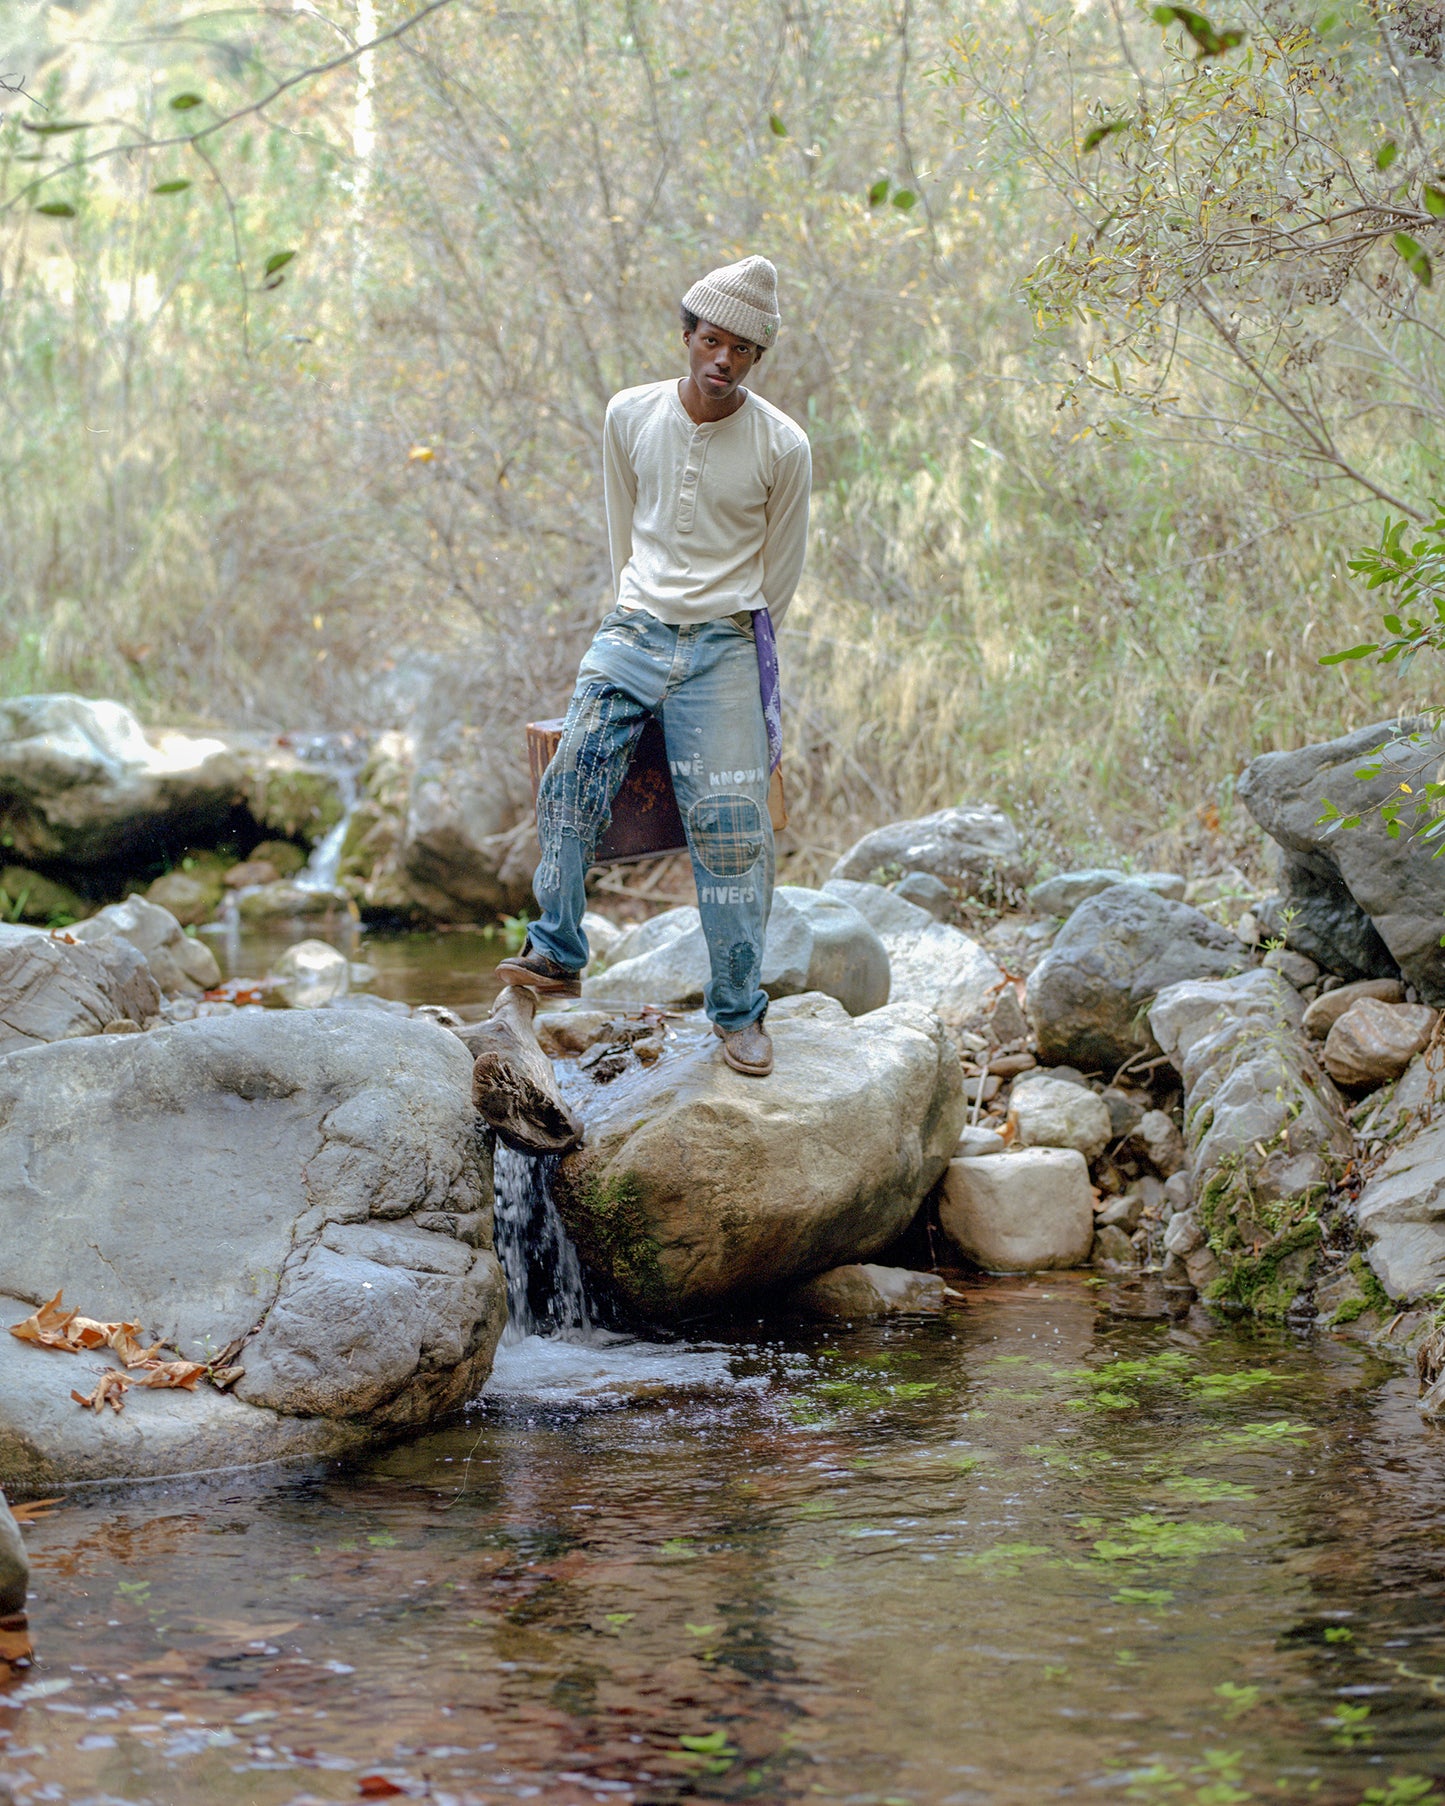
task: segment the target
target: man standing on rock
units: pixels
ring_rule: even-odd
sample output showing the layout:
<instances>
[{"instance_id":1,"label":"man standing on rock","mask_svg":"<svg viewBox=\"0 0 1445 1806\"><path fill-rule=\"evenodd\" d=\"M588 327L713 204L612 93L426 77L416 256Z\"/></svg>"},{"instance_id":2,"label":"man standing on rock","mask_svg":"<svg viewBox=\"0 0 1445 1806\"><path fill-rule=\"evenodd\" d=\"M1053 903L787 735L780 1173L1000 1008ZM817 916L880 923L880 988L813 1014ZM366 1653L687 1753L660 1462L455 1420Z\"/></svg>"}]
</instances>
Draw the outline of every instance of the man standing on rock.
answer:
<instances>
[{"instance_id":1,"label":"man standing on rock","mask_svg":"<svg viewBox=\"0 0 1445 1806\"><path fill-rule=\"evenodd\" d=\"M541 782L537 814L542 853L533 888L542 911L521 954L500 963L499 978L543 993L577 996L590 951L579 923L586 906L585 877L647 715L661 719L677 803L686 831L712 973L703 998L729 1066L762 1077L773 1068L760 975L775 867L767 789L777 753L777 668L773 629L790 603L804 563L811 470L809 442L797 424L741 383L773 345L779 325L774 265L756 255L712 271L692 286L681 302L687 376L623 390L608 405L604 428L604 494L616 599L581 664L558 749Z\"/></svg>"}]
</instances>

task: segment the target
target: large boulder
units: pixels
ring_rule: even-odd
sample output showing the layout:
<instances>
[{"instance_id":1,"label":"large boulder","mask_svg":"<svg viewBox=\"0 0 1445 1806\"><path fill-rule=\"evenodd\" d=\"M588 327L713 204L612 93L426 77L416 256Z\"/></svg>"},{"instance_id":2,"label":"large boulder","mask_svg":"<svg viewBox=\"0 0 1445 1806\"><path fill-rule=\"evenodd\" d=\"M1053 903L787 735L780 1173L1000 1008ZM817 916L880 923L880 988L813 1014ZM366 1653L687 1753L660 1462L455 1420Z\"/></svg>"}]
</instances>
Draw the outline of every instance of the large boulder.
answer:
<instances>
[{"instance_id":1,"label":"large boulder","mask_svg":"<svg viewBox=\"0 0 1445 1806\"><path fill-rule=\"evenodd\" d=\"M776 1290L840 1264L867 1260L896 1238L946 1167L965 1121L961 1069L946 1032L934 1014L915 1005L892 1004L854 1020L835 999L809 994L775 1004L768 1019L775 1046L775 1071L762 1081L731 1072L706 1022L695 1019L670 1032L661 1058L597 1085L575 1066L562 1069L563 1089L586 1126L585 1145L562 1160L554 1182L557 1204L583 1258L639 1316L675 1320Z\"/></svg>"},{"instance_id":2,"label":"large boulder","mask_svg":"<svg viewBox=\"0 0 1445 1806\"><path fill-rule=\"evenodd\" d=\"M539 857L526 764L519 748L499 747L492 732L455 723L422 748L412 775L400 862L412 904L439 921L468 921L502 912L514 912L531 903L531 879Z\"/></svg>"},{"instance_id":3,"label":"large boulder","mask_svg":"<svg viewBox=\"0 0 1445 1806\"><path fill-rule=\"evenodd\" d=\"M121 941L129 944L145 957L158 984L167 997L194 996L219 984L221 973L214 955L205 943L186 934L175 917L166 909L134 893L125 902L108 906L66 932L84 945L101 945Z\"/></svg>"},{"instance_id":4,"label":"large boulder","mask_svg":"<svg viewBox=\"0 0 1445 1806\"><path fill-rule=\"evenodd\" d=\"M1422 1005L1398 1004L1367 997L1357 999L1330 1027L1323 1051L1324 1065L1336 1083L1349 1086L1371 1087L1397 1080L1430 1041L1440 1018L1437 1011Z\"/></svg>"},{"instance_id":5,"label":"large boulder","mask_svg":"<svg viewBox=\"0 0 1445 1806\"><path fill-rule=\"evenodd\" d=\"M935 1274L868 1263L851 1263L831 1269L800 1285L787 1299L790 1309L824 1319L861 1320L902 1315L937 1314L945 1308L947 1292L943 1280Z\"/></svg>"},{"instance_id":6,"label":"large boulder","mask_svg":"<svg viewBox=\"0 0 1445 1806\"><path fill-rule=\"evenodd\" d=\"M1418 783L1422 771L1432 777L1445 748L1426 734L1400 748L1400 758L1385 758L1379 776L1362 780L1355 775L1375 748L1409 735L1411 723L1382 722L1323 744L1256 757L1240 778L1236 791L1254 818L1283 849L1284 931L1290 945L1346 979L1406 977L1427 1004L1445 1007L1445 949L1439 944L1445 908L1445 862L1433 860L1436 843L1419 841L1406 832L1392 839L1375 811L1386 800L1400 797L1401 779ZM1321 821L1328 802L1343 816L1362 815L1359 827L1341 830Z\"/></svg>"},{"instance_id":7,"label":"large boulder","mask_svg":"<svg viewBox=\"0 0 1445 1806\"><path fill-rule=\"evenodd\" d=\"M33 1046L102 1033L109 1024L126 1021L141 1026L160 1012L164 998L145 957L127 941L112 939L93 945L79 943L69 930L54 932L0 923L0 1055Z\"/></svg>"},{"instance_id":8,"label":"large boulder","mask_svg":"<svg viewBox=\"0 0 1445 1806\"><path fill-rule=\"evenodd\" d=\"M129 1391L121 1414L84 1412L69 1397L90 1372L86 1361L0 1334L0 1473L22 1486L155 1475L342 1450L429 1421L474 1397L485 1379L505 1315L505 1287L491 1247L491 1162L469 1099L470 1059L458 1038L425 1021L326 1013L243 1012L149 1031L35 1048L0 1059L0 1331L63 1288L66 1303L102 1320L133 1320L188 1358L244 1370L230 1391Z\"/></svg>"},{"instance_id":9,"label":"large boulder","mask_svg":"<svg viewBox=\"0 0 1445 1806\"><path fill-rule=\"evenodd\" d=\"M832 878L867 882L877 874L896 876L923 871L968 891L1020 885L1026 873L1026 856L1016 828L1008 816L990 804L953 807L922 818L890 823L864 836L834 864Z\"/></svg>"},{"instance_id":10,"label":"large boulder","mask_svg":"<svg viewBox=\"0 0 1445 1806\"><path fill-rule=\"evenodd\" d=\"M1003 971L979 944L956 928L936 920L929 912L880 885L833 877L824 884L824 894L838 899L855 909L878 934L888 959L891 978L889 998L892 1002L916 1002L935 1011L951 1029L980 1025L996 1006L1008 981Z\"/></svg>"},{"instance_id":11,"label":"large boulder","mask_svg":"<svg viewBox=\"0 0 1445 1806\"><path fill-rule=\"evenodd\" d=\"M154 850L162 840L184 834L199 841L222 824L243 780L243 764L224 739L144 730L132 712L119 703L59 693L0 699L0 833L15 859L92 866Z\"/></svg>"},{"instance_id":12,"label":"large boulder","mask_svg":"<svg viewBox=\"0 0 1445 1806\"><path fill-rule=\"evenodd\" d=\"M1114 868L1089 868L1060 873L1030 887L1027 900L1038 913L1067 917L1076 908L1091 897L1118 884L1130 883L1141 884L1163 896L1176 900L1184 900L1187 882L1180 875L1164 872L1127 873Z\"/></svg>"},{"instance_id":13,"label":"large boulder","mask_svg":"<svg viewBox=\"0 0 1445 1806\"><path fill-rule=\"evenodd\" d=\"M1192 1208L1173 1235L1177 1239L1199 1232L1188 1258L1193 1282L1265 1316L1284 1316L1316 1265L1321 1233L1317 1214L1332 1179L1353 1147L1341 1098L1308 1049L1302 1028L1303 1001L1281 973L1261 967L1223 982L1188 981L1161 991L1149 1014L1153 1034L1184 1082L1185 1138L1190 1158Z\"/></svg>"},{"instance_id":14,"label":"large boulder","mask_svg":"<svg viewBox=\"0 0 1445 1806\"><path fill-rule=\"evenodd\" d=\"M1070 1064L1087 1071L1114 1070L1138 1054L1155 1051L1147 1013L1158 992L1180 981L1228 976L1245 966L1249 956L1238 938L1185 903L1164 898L1145 886L1129 883L1109 887L1076 907L1027 981L1025 1009L1037 1038L1040 1059L1050 1064Z\"/></svg>"},{"instance_id":15,"label":"large boulder","mask_svg":"<svg viewBox=\"0 0 1445 1806\"><path fill-rule=\"evenodd\" d=\"M29 1586L29 1561L19 1527L2 1492L0 1492L0 1619L24 1611Z\"/></svg>"},{"instance_id":16,"label":"large boulder","mask_svg":"<svg viewBox=\"0 0 1445 1806\"><path fill-rule=\"evenodd\" d=\"M890 1001L890 963L879 935L858 912L836 896L786 884L775 889L767 930L761 983L771 999L817 991L836 998L852 1016L862 1015ZM603 1004L648 1003L685 1008L700 1006L710 974L709 956L697 908L686 906L666 912L624 933L614 945L606 969L583 980L583 996Z\"/></svg>"}]
</instances>

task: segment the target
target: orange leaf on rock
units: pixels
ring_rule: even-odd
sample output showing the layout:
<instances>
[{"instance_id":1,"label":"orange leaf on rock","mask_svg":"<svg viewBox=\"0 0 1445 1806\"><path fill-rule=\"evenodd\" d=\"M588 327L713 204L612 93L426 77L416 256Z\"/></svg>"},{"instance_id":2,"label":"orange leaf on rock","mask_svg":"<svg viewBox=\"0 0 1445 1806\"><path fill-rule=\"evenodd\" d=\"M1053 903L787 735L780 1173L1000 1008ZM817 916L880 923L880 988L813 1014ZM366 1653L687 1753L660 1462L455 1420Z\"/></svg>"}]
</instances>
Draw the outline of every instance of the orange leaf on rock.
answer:
<instances>
[{"instance_id":1,"label":"orange leaf on rock","mask_svg":"<svg viewBox=\"0 0 1445 1806\"><path fill-rule=\"evenodd\" d=\"M156 1389L181 1389L194 1390L198 1380L206 1371L204 1364L182 1360L163 1361L149 1360L141 1364L144 1370L144 1376L133 1381L135 1385Z\"/></svg>"},{"instance_id":2,"label":"orange leaf on rock","mask_svg":"<svg viewBox=\"0 0 1445 1806\"><path fill-rule=\"evenodd\" d=\"M99 1412L108 1401L118 1414L123 1408L125 1390L133 1383L124 1373L114 1369L107 1369L101 1372L94 1391L88 1396L72 1388L71 1396L79 1405Z\"/></svg>"},{"instance_id":3,"label":"orange leaf on rock","mask_svg":"<svg viewBox=\"0 0 1445 1806\"><path fill-rule=\"evenodd\" d=\"M403 1794L405 1790L383 1775L377 1774L370 1774L359 1777L358 1790L361 1798L377 1798L399 1796Z\"/></svg>"},{"instance_id":4,"label":"orange leaf on rock","mask_svg":"<svg viewBox=\"0 0 1445 1806\"><path fill-rule=\"evenodd\" d=\"M15 1504L10 1507L12 1516L17 1523L24 1525L55 1514L47 1508L58 1505L64 1501L59 1497L55 1497Z\"/></svg>"}]
</instances>

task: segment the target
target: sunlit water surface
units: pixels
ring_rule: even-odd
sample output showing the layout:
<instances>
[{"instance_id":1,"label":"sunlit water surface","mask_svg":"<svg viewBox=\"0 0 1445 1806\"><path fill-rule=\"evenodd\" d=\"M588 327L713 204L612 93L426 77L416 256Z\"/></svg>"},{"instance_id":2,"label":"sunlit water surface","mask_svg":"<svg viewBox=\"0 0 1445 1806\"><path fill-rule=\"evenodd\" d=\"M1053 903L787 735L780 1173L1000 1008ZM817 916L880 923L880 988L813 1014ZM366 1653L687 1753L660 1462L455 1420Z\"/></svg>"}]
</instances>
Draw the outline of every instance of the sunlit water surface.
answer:
<instances>
[{"instance_id":1,"label":"sunlit water surface","mask_svg":"<svg viewBox=\"0 0 1445 1806\"><path fill-rule=\"evenodd\" d=\"M74 1495L31 1529L40 1664L0 1710L0 1762L20 1799L281 1805L403 1794L445 1802L721 1799L1020 1803L1054 1799L1413 1803L1445 1764L1445 1443L1418 1422L1408 1382L1353 1345L1169 1316L1163 1294L1067 1277L980 1284L945 1322L837 1331L747 1325L678 1345L534 1338L503 1349L489 1393L465 1421L361 1462Z\"/></svg>"}]
</instances>

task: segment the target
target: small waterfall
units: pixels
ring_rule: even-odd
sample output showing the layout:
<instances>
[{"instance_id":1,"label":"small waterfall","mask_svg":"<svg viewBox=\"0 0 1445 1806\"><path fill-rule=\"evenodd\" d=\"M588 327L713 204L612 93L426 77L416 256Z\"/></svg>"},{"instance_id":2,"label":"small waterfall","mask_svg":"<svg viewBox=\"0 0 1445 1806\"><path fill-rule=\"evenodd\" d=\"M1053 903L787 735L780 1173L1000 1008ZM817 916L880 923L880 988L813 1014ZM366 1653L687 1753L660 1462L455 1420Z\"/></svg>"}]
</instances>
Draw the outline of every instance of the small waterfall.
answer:
<instances>
[{"instance_id":1,"label":"small waterfall","mask_svg":"<svg viewBox=\"0 0 1445 1806\"><path fill-rule=\"evenodd\" d=\"M300 888L314 890L335 889L343 846L357 802L357 779L360 769L351 737L339 735L313 735L297 743L296 750L302 758L323 768L335 779L342 801L342 817L312 849L306 866L297 873L295 881Z\"/></svg>"},{"instance_id":2,"label":"small waterfall","mask_svg":"<svg viewBox=\"0 0 1445 1806\"><path fill-rule=\"evenodd\" d=\"M495 1246L507 1283L509 1319L503 1342L511 1345L540 1334L590 1332L597 1319L578 1256L551 1196L551 1179L557 1164L556 1157L530 1157L498 1144L495 1157Z\"/></svg>"}]
</instances>

